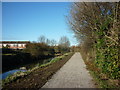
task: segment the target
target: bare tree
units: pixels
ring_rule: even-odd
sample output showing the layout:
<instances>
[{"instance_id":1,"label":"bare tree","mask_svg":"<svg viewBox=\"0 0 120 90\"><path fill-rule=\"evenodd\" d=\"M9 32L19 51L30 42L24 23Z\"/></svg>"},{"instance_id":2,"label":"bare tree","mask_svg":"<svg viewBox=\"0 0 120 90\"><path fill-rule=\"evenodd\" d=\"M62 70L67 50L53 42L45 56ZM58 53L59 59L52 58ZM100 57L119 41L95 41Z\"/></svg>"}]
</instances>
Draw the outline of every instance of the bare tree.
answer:
<instances>
[{"instance_id":1,"label":"bare tree","mask_svg":"<svg viewBox=\"0 0 120 90\"><path fill-rule=\"evenodd\" d=\"M89 41L94 42L95 38L99 38L96 33L97 32L101 31L100 30L100 26L103 25L104 20L105 20L108 15L112 15L113 11L114 13L114 8L116 4L117 3L113 3L105 2L107 3L103 2L105 3L99 2L81 2L77 3L73 3L70 11L70 15L68 17L68 21L70 25L72 30L75 34L75 35L78 40L80 39L85 40L85 39L89 39Z\"/></svg>"},{"instance_id":2,"label":"bare tree","mask_svg":"<svg viewBox=\"0 0 120 90\"><path fill-rule=\"evenodd\" d=\"M58 43L54 40L55 39L51 40L51 46L54 46Z\"/></svg>"},{"instance_id":3,"label":"bare tree","mask_svg":"<svg viewBox=\"0 0 120 90\"><path fill-rule=\"evenodd\" d=\"M50 45L51 41L48 39L46 39L46 44L49 45Z\"/></svg>"},{"instance_id":4,"label":"bare tree","mask_svg":"<svg viewBox=\"0 0 120 90\"><path fill-rule=\"evenodd\" d=\"M42 37L41 35L38 39L38 42L42 43L46 43L46 37L42 35Z\"/></svg>"},{"instance_id":5,"label":"bare tree","mask_svg":"<svg viewBox=\"0 0 120 90\"><path fill-rule=\"evenodd\" d=\"M70 46L70 42L68 38L66 36L62 36L64 37L61 37L59 41L59 45L63 47L69 47Z\"/></svg>"}]
</instances>

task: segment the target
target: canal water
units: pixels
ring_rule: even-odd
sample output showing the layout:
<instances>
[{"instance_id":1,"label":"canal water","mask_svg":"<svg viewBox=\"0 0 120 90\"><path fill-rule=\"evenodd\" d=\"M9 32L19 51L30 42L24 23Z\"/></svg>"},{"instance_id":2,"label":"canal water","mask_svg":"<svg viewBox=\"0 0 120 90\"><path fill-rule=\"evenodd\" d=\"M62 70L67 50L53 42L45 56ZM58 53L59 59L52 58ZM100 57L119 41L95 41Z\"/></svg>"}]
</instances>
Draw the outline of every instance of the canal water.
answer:
<instances>
[{"instance_id":1,"label":"canal water","mask_svg":"<svg viewBox=\"0 0 120 90\"><path fill-rule=\"evenodd\" d=\"M20 71L23 72L28 71L25 69L15 69L8 71L1 74L0 75L0 80L2 80L6 78L10 75L12 75L16 72ZM34 67L39 64L44 64L49 62L53 59L55 58L48 58L50 59L46 59L41 62L42 61L38 61L34 63L23 66L28 68L27 69L33 68Z\"/></svg>"},{"instance_id":2,"label":"canal water","mask_svg":"<svg viewBox=\"0 0 120 90\"><path fill-rule=\"evenodd\" d=\"M0 73L0 78L1 80L6 78L7 76L12 75L16 72L20 71L23 72L28 71L26 70L19 69L16 69L12 70L5 72L1 74Z\"/></svg>"}]
</instances>

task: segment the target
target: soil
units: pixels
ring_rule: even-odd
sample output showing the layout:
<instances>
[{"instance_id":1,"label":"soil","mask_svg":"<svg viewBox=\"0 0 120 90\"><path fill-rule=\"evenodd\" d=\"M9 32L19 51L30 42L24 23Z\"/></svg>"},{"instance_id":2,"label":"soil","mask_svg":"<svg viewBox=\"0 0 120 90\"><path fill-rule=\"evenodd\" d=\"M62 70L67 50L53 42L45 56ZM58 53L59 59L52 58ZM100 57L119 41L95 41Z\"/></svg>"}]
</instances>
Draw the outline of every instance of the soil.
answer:
<instances>
[{"instance_id":1,"label":"soil","mask_svg":"<svg viewBox=\"0 0 120 90\"><path fill-rule=\"evenodd\" d=\"M8 89L6 90L13 88L11 89L15 88L13 89L17 88L15 89L19 88L23 89L21 88L33 88L37 89L38 87L38 89L42 87L52 76L52 75L60 69L68 60L72 57L73 53L65 57L61 60L56 62L44 67L42 67L32 72L32 73L25 77L18 79L17 80L10 83L4 86L3 89Z\"/></svg>"}]
</instances>

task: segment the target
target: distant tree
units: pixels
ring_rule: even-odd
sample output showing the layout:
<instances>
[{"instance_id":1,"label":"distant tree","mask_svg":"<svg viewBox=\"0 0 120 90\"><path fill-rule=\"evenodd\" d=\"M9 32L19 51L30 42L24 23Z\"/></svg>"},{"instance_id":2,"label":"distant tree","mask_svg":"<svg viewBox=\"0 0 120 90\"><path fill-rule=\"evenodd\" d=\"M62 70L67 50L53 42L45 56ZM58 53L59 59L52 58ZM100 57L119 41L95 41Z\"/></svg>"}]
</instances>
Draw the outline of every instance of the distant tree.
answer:
<instances>
[{"instance_id":1,"label":"distant tree","mask_svg":"<svg viewBox=\"0 0 120 90\"><path fill-rule=\"evenodd\" d=\"M60 38L59 43L59 48L61 53L65 53L70 51L70 47L68 46L70 46L70 42L68 38L65 36L64 36Z\"/></svg>"},{"instance_id":2,"label":"distant tree","mask_svg":"<svg viewBox=\"0 0 120 90\"><path fill-rule=\"evenodd\" d=\"M49 45L50 45L51 41L48 39L46 39L46 44Z\"/></svg>"},{"instance_id":3,"label":"distant tree","mask_svg":"<svg viewBox=\"0 0 120 90\"><path fill-rule=\"evenodd\" d=\"M62 36L64 37L61 37L59 41L59 45L63 47L69 47L70 46L70 42L68 38L66 36Z\"/></svg>"},{"instance_id":4,"label":"distant tree","mask_svg":"<svg viewBox=\"0 0 120 90\"><path fill-rule=\"evenodd\" d=\"M24 49L25 54L26 53L30 53L31 55L39 58L41 56L46 56L50 55L54 56L54 54L55 52L53 47L46 45L48 44L42 43L30 43L26 45L26 49Z\"/></svg>"},{"instance_id":5,"label":"distant tree","mask_svg":"<svg viewBox=\"0 0 120 90\"><path fill-rule=\"evenodd\" d=\"M32 43L38 43L36 41L32 41Z\"/></svg>"},{"instance_id":6,"label":"distant tree","mask_svg":"<svg viewBox=\"0 0 120 90\"><path fill-rule=\"evenodd\" d=\"M71 46L70 49L71 52L75 52L75 48L77 48L75 46Z\"/></svg>"},{"instance_id":7,"label":"distant tree","mask_svg":"<svg viewBox=\"0 0 120 90\"><path fill-rule=\"evenodd\" d=\"M42 35L42 36L39 37L38 40L39 43L46 43L46 37Z\"/></svg>"},{"instance_id":8,"label":"distant tree","mask_svg":"<svg viewBox=\"0 0 120 90\"><path fill-rule=\"evenodd\" d=\"M51 46L54 46L58 43L54 40L55 39L51 40Z\"/></svg>"}]
</instances>

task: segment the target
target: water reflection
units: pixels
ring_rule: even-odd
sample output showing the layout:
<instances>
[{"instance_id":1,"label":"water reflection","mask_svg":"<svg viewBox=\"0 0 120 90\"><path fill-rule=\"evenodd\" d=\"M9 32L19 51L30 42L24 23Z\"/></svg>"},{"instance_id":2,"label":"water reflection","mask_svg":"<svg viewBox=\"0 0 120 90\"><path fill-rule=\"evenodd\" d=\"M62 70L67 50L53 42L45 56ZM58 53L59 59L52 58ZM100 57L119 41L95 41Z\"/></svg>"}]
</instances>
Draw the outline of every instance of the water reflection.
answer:
<instances>
[{"instance_id":1,"label":"water reflection","mask_svg":"<svg viewBox=\"0 0 120 90\"><path fill-rule=\"evenodd\" d=\"M0 75L0 79L5 79L7 76L12 75L16 72L20 71L24 72L28 70L23 69L25 70L21 69L15 69L13 70L12 70L5 72L1 74ZM55 58L55 57L47 59L46 59L41 62L42 61L37 61L37 62L30 64L24 66L28 68L27 69L33 68L34 67L40 64L45 64L49 62Z\"/></svg>"},{"instance_id":2,"label":"water reflection","mask_svg":"<svg viewBox=\"0 0 120 90\"><path fill-rule=\"evenodd\" d=\"M16 72L20 71L24 72L28 70L17 69L13 69L15 70L11 70L4 73L0 74L0 79L5 79L7 76L12 75Z\"/></svg>"}]
</instances>

